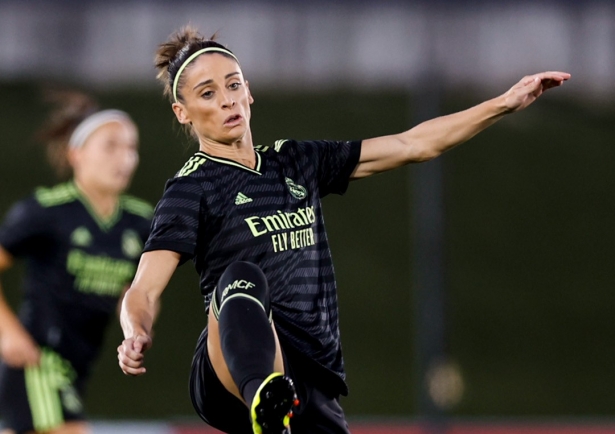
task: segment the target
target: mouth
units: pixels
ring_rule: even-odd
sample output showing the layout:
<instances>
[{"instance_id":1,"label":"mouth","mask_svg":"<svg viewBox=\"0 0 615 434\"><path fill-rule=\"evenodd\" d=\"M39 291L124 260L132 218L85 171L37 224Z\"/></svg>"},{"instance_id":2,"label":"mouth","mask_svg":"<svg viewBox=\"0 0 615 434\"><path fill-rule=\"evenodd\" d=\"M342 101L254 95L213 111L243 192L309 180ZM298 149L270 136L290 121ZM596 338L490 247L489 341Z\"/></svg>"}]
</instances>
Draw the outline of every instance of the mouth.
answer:
<instances>
[{"instance_id":1,"label":"mouth","mask_svg":"<svg viewBox=\"0 0 615 434\"><path fill-rule=\"evenodd\" d=\"M127 171L120 171L115 173L116 177L121 179L123 180L130 179L131 175L131 172Z\"/></svg>"},{"instance_id":2,"label":"mouth","mask_svg":"<svg viewBox=\"0 0 615 434\"><path fill-rule=\"evenodd\" d=\"M224 122L224 125L227 126L234 126L238 125L241 122L243 118L241 115L237 114L229 116Z\"/></svg>"}]
</instances>

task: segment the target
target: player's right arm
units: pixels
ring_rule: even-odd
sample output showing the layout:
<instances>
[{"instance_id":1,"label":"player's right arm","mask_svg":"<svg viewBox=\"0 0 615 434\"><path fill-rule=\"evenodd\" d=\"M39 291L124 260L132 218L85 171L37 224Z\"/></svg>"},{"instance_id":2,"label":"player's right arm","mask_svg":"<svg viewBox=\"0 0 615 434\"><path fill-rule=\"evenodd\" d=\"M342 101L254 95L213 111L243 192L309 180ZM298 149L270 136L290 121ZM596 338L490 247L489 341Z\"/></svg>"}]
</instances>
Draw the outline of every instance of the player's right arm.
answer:
<instances>
[{"instance_id":1,"label":"player's right arm","mask_svg":"<svg viewBox=\"0 0 615 434\"><path fill-rule=\"evenodd\" d=\"M144 361L144 352L152 346L152 329L158 308L159 299L178 265L181 255L175 252L167 250L146 251L141 257L135 277L130 288L126 293L123 300L120 316L120 321L125 338L118 348L118 359L120 367L125 374L135 376L144 374L146 370L143 365Z\"/></svg>"},{"instance_id":2,"label":"player's right arm","mask_svg":"<svg viewBox=\"0 0 615 434\"><path fill-rule=\"evenodd\" d=\"M40 359L40 349L32 337L23 326L5 299L1 283L0 284L0 358L8 365L15 368L21 368L25 366L34 366L38 364ZM13 265L13 256L5 249L0 244L0 274Z\"/></svg>"}]
</instances>

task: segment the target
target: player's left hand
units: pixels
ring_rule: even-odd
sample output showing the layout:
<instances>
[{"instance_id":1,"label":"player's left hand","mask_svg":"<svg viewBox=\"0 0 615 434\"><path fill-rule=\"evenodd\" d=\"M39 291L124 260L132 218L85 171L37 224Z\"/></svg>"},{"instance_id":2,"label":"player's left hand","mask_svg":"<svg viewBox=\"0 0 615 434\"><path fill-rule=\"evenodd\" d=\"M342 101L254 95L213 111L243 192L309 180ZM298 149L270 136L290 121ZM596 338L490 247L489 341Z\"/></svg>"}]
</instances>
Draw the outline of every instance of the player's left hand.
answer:
<instances>
[{"instance_id":1,"label":"player's left hand","mask_svg":"<svg viewBox=\"0 0 615 434\"><path fill-rule=\"evenodd\" d=\"M571 78L571 74L565 72L553 71L544 72L527 76L522 79L503 95L505 107L510 113L522 110L534 102L542 93L551 88L559 86L565 81Z\"/></svg>"}]
</instances>

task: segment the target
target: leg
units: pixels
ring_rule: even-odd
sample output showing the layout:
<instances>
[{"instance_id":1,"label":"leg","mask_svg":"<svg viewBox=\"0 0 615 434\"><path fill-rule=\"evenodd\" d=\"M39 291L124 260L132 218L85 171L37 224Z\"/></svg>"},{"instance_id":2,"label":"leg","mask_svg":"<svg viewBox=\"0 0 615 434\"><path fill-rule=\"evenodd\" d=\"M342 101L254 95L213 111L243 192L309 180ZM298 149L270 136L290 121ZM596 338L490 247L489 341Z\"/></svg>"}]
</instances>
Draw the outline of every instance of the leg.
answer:
<instances>
[{"instance_id":1,"label":"leg","mask_svg":"<svg viewBox=\"0 0 615 434\"><path fill-rule=\"evenodd\" d=\"M254 433L286 433L290 420L292 406L297 402L295 390L292 381L283 375L284 369L281 348L271 321L271 313L269 291L265 276L257 265L246 262L236 262L228 266L220 278L212 301L207 346L209 357L216 375L226 389L249 406Z\"/></svg>"},{"instance_id":2,"label":"leg","mask_svg":"<svg viewBox=\"0 0 615 434\"><path fill-rule=\"evenodd\" d=\"M90 434L89 426L83 421L82 406L77 385L81 382L76 373L71 375L72 366L69 362L50 349L43 347L41 353L41 360L39 366L22 369L15 369L0 365L0 408L8 434L12 433L24 433L33 434L37 433L56 434Z\"/></svg>"},{"instance_id":3,"label":"leg","mask_svg":"<svg viewBox=\"0 0 615 434\"><path fill-rule=\"evenodd\" d=\"M220 341L218 320L214 316L213 311L210 310L209 315L207 349L212 365L216 374L221 382L228 391L243 402L245 401L231 375L228 367L222 353ZM274 364L271 372L277 372L284 373L283 359L280 345L273 324L271 324L276 346Z\"/></svg>"},{"instance_id":4,"label":"leg","mask_svg":"<svg viewBox=\"0 0 615 434\"><path fill-rule=\"evenodd\" d=\"M91 434L91 430L88 423L83 421L70 421L57 428L50 431L49 434Z\"/></svg>"},{"instance_id":5,"label":"leg","mask_svg":"<svg viewBox=\"0 0 615 434\"><path fill-rule=\"evenodd\" d=\"M3 423L3 428L0 432L0 434L13 434L22 433L35 434L27 392L23 369L12 368L0 362L0 417Z\"/></svg>"},{"instance_id":6,"label":"leg","mask_svg":"<svg viewBox=\"0 0 615 434\"><path fill-rule=\"evenodd\" d=\"M61 426L48 432L48 434L92 434L88 424L79 420L74 422L68 422ZM17 434L12 430L9 429L0 431L0 434ZM25 434L38 434L34 431L30 431Z\"/></svg>"},{"instance_id":7,"label":"leg","mask_svg":"<svg viewBox=\"0 0 615 434\"><path fill-rule=\"evenodd\" d=\"M246 402L239 388L246 384L246 378L240 378L242 373L236 373L234 378L227 362L227 358L239 359L244 354L227 354L233 350L228 348L225 355L222 346L219 320L221 314L223 325L238 320L232 330L223 330L226 338L226 346L232 346L232 339L242 340L246 344L241 353L250 353L255 346L257 353L270 352L274 354L265 354L266 362L265 366L252 367L252 372L243 375L247 377L247 382L252 380L251 376L262 376L261 382L272 372L284 373L284 367L281 349L273 323L269 323L269 293L264 275L260 269L252 264L241 262L230 265L220 279L209 314L207 348L208 354L215 372L221 382L227 390L239 399ZM247 282L239 285L246 286L256 285L255 287L230 289L225 295L224 290L235 282ZM256 300L243 297L229 298L234 295L247 293L251 296L256 293ZM233 367L234 371L242 367ZM271 358L273 363L267 363ZM248 406L252 403L247 401Z\"/></svg>"}]
</instances>

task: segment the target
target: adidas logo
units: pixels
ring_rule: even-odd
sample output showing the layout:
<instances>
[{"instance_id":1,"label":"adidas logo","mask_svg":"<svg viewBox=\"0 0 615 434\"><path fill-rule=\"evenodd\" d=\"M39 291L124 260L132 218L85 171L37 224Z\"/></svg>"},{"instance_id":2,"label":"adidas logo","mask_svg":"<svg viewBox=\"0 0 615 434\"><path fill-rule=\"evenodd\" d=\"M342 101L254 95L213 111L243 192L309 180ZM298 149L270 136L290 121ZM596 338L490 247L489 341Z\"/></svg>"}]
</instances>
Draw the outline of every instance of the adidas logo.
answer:
<instances>
[{"instance_id":1,"label":"adidas logo","mask_svg":"<svg viewBox=\"0 0 615 434\"><path fill-rule=\"evenodd\" d=\"M239 192L236 197L235 201L235 205L240 205L251 202L254 200L250 198L243 194L244 193Z\"/></svg>"}]
</instances>

